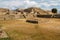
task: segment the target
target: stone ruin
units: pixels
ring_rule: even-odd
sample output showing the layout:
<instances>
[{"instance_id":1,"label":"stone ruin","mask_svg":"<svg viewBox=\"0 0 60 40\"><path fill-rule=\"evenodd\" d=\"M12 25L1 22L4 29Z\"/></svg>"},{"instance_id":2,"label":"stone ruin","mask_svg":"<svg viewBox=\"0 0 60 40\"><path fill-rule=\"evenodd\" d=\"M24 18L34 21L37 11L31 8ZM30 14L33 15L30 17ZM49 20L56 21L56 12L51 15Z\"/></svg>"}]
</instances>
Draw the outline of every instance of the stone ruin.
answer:
<instances>
[{"instance_id":1,"label":"stone ruin","mask_svg":"<svg viewBox=\"0 0 60 40\"><path fill-rule=\"evenodd\" d=\"M1 25L0 26L0 40L10 40L9 36L8 35L3 29Z\"/></svg>"},{"instance_id":2,"label":"stone ruin","mask_svg":"<svg viewBox=\"0 0 60 40\"><path fill-rule=\"evenodd\" d=\"M36 15L55 15L51 12L45 11L39 8L34 7L30 7L32 8L22 9L11 10L4 8L0 8L0 20L9 20L22 19L27 19L25 18L30 19L31 18L32 19L36 17L38 16Z\"/></svg>"},{"instance_id":3,"label":"stone ruin","mask_svg":"<svg viewBox=\"0 0 60 40\"><path fill-rule=\"evenodd\" d=\"M4 9L0 9L0 20L9 20L20 19L26 18L25 15L27 15L23 12L19 12L12 10Z\"/></svg>"},{"instance_id":4,"label":"stone ruin","mask_svg":"<svg viewBox=\"0 0 60 40\"><path fill-rule=\"evenodd\" d=\"M38 21L36 20L26 20L26 22L36 24L38 24Z\"/></svg>"}]
</instances>

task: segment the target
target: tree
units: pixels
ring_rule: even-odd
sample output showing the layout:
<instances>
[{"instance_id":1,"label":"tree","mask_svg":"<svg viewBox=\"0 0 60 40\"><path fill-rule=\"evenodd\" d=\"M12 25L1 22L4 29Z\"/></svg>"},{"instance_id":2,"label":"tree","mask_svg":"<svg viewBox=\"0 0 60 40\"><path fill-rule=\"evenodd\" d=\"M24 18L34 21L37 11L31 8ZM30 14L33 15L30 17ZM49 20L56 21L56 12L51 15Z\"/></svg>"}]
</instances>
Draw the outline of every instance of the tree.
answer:
<instances>
[{"instance_id":1,"label":"tree","mask_svg":"<svg viewBox=\"0 0 60 40\"><path fill-rule=\"evenodd\" d=\"M51 14L53 15L50 17L55 17L56 12L57 14L57 10L58 9L54 8L50 11L53 11L51 12L55 14Z\"/></svg>"},{"instance_id":2,"label":"tree","mask_svg":"<svg viewBox=\"0 0 60 40\"><path fill-rule=\"evenodd\" d=\"M52 13L57 13L57 9L55 8L53 8L52 11Z\"/></svg>"}]
</instances>

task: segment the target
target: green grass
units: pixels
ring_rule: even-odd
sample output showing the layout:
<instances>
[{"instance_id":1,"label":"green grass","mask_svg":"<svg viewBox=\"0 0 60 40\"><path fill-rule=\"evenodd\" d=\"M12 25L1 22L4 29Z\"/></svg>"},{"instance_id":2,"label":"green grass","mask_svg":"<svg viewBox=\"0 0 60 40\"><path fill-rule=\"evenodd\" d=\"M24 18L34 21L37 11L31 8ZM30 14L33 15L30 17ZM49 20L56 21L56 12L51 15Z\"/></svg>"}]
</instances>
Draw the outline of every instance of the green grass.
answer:
<instances>
[{"instance_id":1,"label":"green grass","mask_svg":"<svg viewBox=\"0 0 60 40\"><path fill-rule=\"evenodd\" d=\"M10 38L0 38L0 40L10 40Z\"/></svg>"}]
</instances>

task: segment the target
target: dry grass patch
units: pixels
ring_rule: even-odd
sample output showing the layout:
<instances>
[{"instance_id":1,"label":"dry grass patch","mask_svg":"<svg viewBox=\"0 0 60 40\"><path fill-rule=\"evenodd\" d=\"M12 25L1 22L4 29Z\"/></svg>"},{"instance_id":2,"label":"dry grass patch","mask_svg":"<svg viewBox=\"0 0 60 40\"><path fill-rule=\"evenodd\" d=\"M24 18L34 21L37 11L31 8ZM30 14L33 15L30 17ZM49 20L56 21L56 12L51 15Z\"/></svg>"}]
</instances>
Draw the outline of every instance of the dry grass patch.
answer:
<instances>
[{"instance_id":1,"label":"dry grass patch","mask_svg":"<svg viewBox=\"0 0 60 40\"><path fill-rule=\"evenodd\" d=\"M5 27L3 27L6 32L8 33L11 38L11 40L60 40L60 23L59 25L60 21L57 20L60 20L60 19L44 19L46 20L42 19L38 19L41 20L41 24L39 21L39 24L35 24L27 23L24 21L20 20L16 20L4 21L0 21L0 23ZM47 21L48 20L50 21ZM44 22L45 21L47 22ZM48 24L48 22L49 22L49 23ZM51 22L52 22L52 23L51 24Z\"/></svg>"}]
</instances>

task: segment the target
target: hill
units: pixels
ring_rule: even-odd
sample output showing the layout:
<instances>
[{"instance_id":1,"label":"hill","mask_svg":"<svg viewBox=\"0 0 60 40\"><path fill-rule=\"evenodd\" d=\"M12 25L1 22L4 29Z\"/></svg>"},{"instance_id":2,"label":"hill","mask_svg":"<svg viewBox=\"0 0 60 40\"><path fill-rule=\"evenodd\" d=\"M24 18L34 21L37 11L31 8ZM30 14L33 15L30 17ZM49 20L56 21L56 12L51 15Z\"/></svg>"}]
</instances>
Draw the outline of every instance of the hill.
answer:
<instances>
[{"instance_id":1,"label":"hill","mask_svg":"<svg viewBox=\"0 0 60 40\"><path fill-rule=\"evenodd\" d=\"M32 8L22 9L24 10L16 9L18 10L13 10L3 9L5 8L0 9L0 15L1 13L0 18L0 25L2 25L2 29L6 32L7 32L7 33L11 40L60 40L60 19L58 18L39 18L35 16L38 15L50 15L50 13L53 14L52 12L43 10L43 9L38 8L34 7L30 7ZM38 22L38 24L37 24L26 22L26 20L37 20ZM4 11L4 12L3 13L3 11Z\"/></svg>"},{"instance_id":2,"label":"hill","mask_svg":"<svg viewBox=\"0 0 60 40\"><path fill-rule=\"evenodd\" d=\"M18 19L31 18L29 17L33 18L38 16L36 15L46 15L51 14L52 15L54 13L41 9L42 8L33 7L29 7L31 8L21 9L11 10L4 8L0 8L0 20L10 20L15 19L13 20Z\"/></svg>"}]
</instances>

